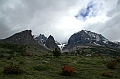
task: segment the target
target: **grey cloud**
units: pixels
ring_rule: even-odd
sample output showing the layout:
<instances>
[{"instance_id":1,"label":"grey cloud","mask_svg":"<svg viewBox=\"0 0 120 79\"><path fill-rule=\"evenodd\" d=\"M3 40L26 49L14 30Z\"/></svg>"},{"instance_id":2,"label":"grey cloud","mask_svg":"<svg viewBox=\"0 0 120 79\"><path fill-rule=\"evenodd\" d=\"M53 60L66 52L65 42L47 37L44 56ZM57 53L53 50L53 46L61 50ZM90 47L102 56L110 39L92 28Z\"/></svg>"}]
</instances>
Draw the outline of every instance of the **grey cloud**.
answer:
<instances>
[{"instance_id":1,"label":"grey cloud","mask_svg":"<svg viewBox=\"0 0 120 79\"><path fill-rule=\"evenodd\" d=\"M119 23L120 17L120 12L119 14L115 16L108 21L107 21L105 25L107 28L105 28L106 30L102 33L111 40L114 41L119 41L120 39L120 30L119 32L120 26L120 21Z\"/></svg>"},{"instance_id":2,"label":"grey cloud","mask_svg":"<svg viewBox=\"0 0 120 79\"><path fill-rule=\"evenodd\" d=\"M4 18L6 23L5 24L6 26L2 28L10 28L9 31L11 31L11 34L16 33L14 32L20 31L26 29L33 29L33 33L37 34L38 33L49 31L50 34L51 31L50 30L56 26L50 26L52 25L57 21L55 20L59 20L58 18L63 16L64 15L65 15L66 8L67 9L71 7L78 2L77 1L77 0L76 1L72 0L65 0L67 1L61 0L19 0L19 2L15 3L14 2L14 1L10 3L14 7L8 6L7 2L11 1L10 0L6 1L8 0L1 0L0 10L0 14L2 15L0 18L2 21L3 19L1 18ZM4 37L0 35L0 38Z\"/></svg>"},{"instance_id":3,"label":"grey cloud","mask_svg":"<svg viewBox=\"0 0 120 79\"><path fill-rule=\"evenodd\" d=\"M120 6L120 0L118 0L117 5Z\"/></svg>"},{"instance_id":4,"label":"grey cloud","mask_svg":"<svg viewBox=\"0 0 120 79\"><path fill-rule=\"evenodd\" d=\"M114 41L120 41L120 34L119 36L120 32L119 30L120 28L120 20L119 22L120 18L120 0L118 0L117 5L116 4L115 8L112 9L112 10L107 13L109 15L107 16L111 18L106 22L104 26L105 28L103 29L105 29L103 33L103 34L111 40Z\"/></svg>"},{"instance_id":5,"label":"grey cloud","mask_svg":"<svg viewBox=\"0 0 120 79\"><path fill-rule=\"evenodd\" d=\"M7 28L5 24L3 19L1 20L0 18L0 35L1 39L2 39L9 35L8 32L9 34L9 28Z\"/></svg>"},{"instance_id":6,"label":"grey cloud","mask_svg":"<svg viewBox=\"0 0 120 79\"><path fill-rule=\"evenodd\" d=\"M56 38L55 39L61 42L66 42L69 37L71 33L76 32L76 28L72 30L71 30L60 28L56 25L60 24L64 16L68 16L69 12L69 10L73 9L76 7L78 7L78 11L90 2L91 0L53 0L0 0L0 38L4 38L13 34L20 31L24 30L29 29L33 30L33 34L35 34L39 35L39 33L42 33L46 35L47 36L52 35ZM103 13L107 13L107 17L111 18L110 19L104 23L101 22L89 24L90 23L85 23L85 26L79 26L85 29L86 29L100 33L101 33L111 40L119 40L118 33L119 35L119 30L118 32L119 26L119 15L120 11L119 7L120 3L120 0L119 0L114 8L108 12L105 10L109 8L103 7L101 7L105 9ZM113 39L110 35L112 34L112 33L116 34ZM96 6L97 9L98 7L98 10L102 10L100 6ZM93 0L93 2L97 3L97 1L99 1L98 3L101 1L97 0ZM108 5L113 5L109 3ZM103 2L105 1L103 0L102 0ZM106 3L107 5L107 0ZM75 16L74 14L73 17ZM62 25L61 27L63 27ZM74 25L73 27L75 27ZM82 30L81 28L80 30ZM76 13L77 15L77 12ZM78 28L77 29L78 31Z\"/></svg>"},{"instance_id":7,"label":"grey cloud","mask_svg":"<svg viewBox=\"0 0 120 79\"><path fill-rule=\"evenodd\" d=\"M115 14L120 12L120 0L118 0L116 5L117 6L113 7L113 9L107 12L107 16L110 17L115 16L113 15L117 15Z\"/></svg>"},{"instance_id":8,"label":"grey cloud","mask_svg":"<svg viewBox=\"0 0 120 79\"><path fill-rule=\"evenodd\" d=\"M120 30L120 24L119 20L120 18L120 14L119 14L115 16L109 20L105 23L103 23L99 22L95 24L91 24L84 29L87 29L93 31L97 33L101 34L111 41L119 41L120 39L120 33L119 28Z\"/></svg>"},{"instance_id":9,"label":"grey cloud","mask_svg":"<svg viewBox=\"0 0 120 79\"><path fill-rule=\"evenodd\" d=\"M120 41L120 34L119 36L120 32L119 30L120 28L120 9L118 8L120 8L118 4L116 4L116 6L114 8L107 12L107 17L109 17L109 20L105 21L104 23L100 22L95 23L91 24L88 25L88 23L85 29L88 29L96 32L101 34L107 38L112 41ZM119 3L120 0L118 1Z\"/></svg>"}]
</instances>

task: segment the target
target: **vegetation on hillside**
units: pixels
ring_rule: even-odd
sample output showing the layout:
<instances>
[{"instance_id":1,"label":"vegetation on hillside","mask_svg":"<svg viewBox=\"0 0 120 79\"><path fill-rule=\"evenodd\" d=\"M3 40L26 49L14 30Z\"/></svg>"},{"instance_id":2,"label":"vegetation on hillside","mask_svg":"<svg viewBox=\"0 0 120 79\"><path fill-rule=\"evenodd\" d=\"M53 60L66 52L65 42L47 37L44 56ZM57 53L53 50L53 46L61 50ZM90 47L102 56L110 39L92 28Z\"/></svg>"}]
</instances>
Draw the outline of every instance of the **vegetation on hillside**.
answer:
<instances>
[{"instance_id":1,"label":"vegetation on hillside","mask_svg":"<svg viewBox=\"0 0 120 79\"><path fill-rule=\"evenodd\" d=\"M110 47L96 46L83 46L85 47L80 46L79 47L73 48L68 51L70 52L64 52L64 55L69 55L67 54L72 55L88 55L86 54L98 55L111 56L120 56L120 49L116 48L112 48L112 46L110 49Z\"/></svg>"},{"instance_id":2,"label":"vegetation on hillside","mask_svg":"<svg viewBox=\"0 0 120 79\"><path fill-rule=\"evenodd\" d=\"M24 48L28 48L21 45L3 44L0 44L0 79L27 79L25 78L34 79L109 79L107 78L114 79L120 79L120 57L115 55L110 55L106 56L102 55L97 55L87 56L83 54L77 54L71 53L73 54L65 53L68 55L65 55L63 54L58 57L55 57L53 53L42 53L42 51L34 48L30 47L29 46L29 50L32 50L32 53L25 50L27 49ZM88 51L88 49L84 49L86 50L81 50L87 54L86 51ZM20 54L24 52L25 55ZM103 48L98 49L100 50L102 49L104 50ZM38 53L34 52L36 51L40 53ZM108 51L103 51L106 52ZM108 48L104 48L106 49ZM113 50L112 48L111 50ZM97 48L96 49L97 51Z\"/></svg>"}]
</instances>

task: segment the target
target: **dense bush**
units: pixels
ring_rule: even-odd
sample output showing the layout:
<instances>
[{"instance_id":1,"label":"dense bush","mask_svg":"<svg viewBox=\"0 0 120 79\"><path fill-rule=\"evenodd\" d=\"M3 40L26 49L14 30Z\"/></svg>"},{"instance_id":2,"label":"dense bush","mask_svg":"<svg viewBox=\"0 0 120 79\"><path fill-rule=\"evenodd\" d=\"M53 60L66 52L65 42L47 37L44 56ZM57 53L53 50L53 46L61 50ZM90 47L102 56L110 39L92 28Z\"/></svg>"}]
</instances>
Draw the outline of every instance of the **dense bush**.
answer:
<instances>
[{"instance_id":1,"label":"dense bush","mask_svg":"<svg viewBox=\"0 0 120 79\"><path fill-rule=\"evenodd\" d=\"M111 69L115 69L116 67L116 66L115 62L111 62L113 61L109 62L107 65L107 68Z\"/></svg>"},{"instance_id":2,"label":"dense bush","mask_svg":"<svg viewBox=\"0 0 120 79\"><path fill-rule=\"evenodd\" d=\"M19 74L23 73L23 70L19 68L21 67L15 65L13 66L6 66L4 69L3 73L8 74Z\"/></svg>"},{"instance_id":3,"label":"dense bush","mask_svg":"<svg viewBox=\"0 0 120 79\"><path fill-rule=\"evenodd\" d=\"M59 55L60 57L61 53L56 47L55 50L52 51L53 55L54 56L58 57Z\"/></svg>"},{"instance_id":4,"label":"dense bush","mask_svg":"<svg viewBox=\"0 0 120 79\"><path fill-rule=\"evenodd\" d=\"M112 75L110 71L106 71L102 73L102 76L108 77L112 77Z\"/></svg>"},{"instance_id":5,"label":"dense bush","mask_svg":"<svg viewBox=\"0 0 120 79\"><path fill-rule=\"evenodd\" d=\"M71 76L74 71L74 68L70 68L69 66L65 65L62 67L62 73L61 74L65 76Z\"/></svg>"},{"instance_id":6,"label":"dense bush","mask_svg":"<svg viewBox=\"0 0 120 79\"><path fill-rule=\"evenodd\" d=\"M13 58L12 57L10 54L8 57L7 55L7 58L8 60Z\"/></svg>"}]
</instances>

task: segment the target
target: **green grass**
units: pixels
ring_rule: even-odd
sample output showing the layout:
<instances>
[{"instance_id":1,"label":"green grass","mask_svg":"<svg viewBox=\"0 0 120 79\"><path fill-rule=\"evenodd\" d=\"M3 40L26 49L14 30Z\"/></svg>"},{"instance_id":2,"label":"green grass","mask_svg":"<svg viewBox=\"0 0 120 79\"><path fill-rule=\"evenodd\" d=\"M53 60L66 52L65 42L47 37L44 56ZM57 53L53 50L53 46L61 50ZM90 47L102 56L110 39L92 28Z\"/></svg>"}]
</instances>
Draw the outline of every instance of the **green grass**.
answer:
<instances>
[{"instance_id":1,"label":"green grass","mask_svg":"<svg viewBox=\"0 0 120 79\"><path fill-rule=\"evenodd\" d=\"M10 47L12 45L7 45L7 47L5 48L1 47L0 50L0 56L1 54L0 61L0 79L109 79L109 77L102 76L103 73L108 71L110 72L112 76L111 75L110 79L120 79L120 57L115 57L109 56L103 57L105 56L96 56L88 57L79 55L77 56L65 56L55 57L50 53L45 53L41 50L36 49L32 48L27 49L26 53L33 53L33 56L26 56L19 54L23 52L15 52L19 50L13 50L14 48L13 49L12 47L13 53L11 52L12 53L8 52L11 50ZM24 72L21 74L16 75L14 74L7 74L3 73L4 67L9 66L11 65L16 65L20 67ZM62 68L64 64L66 64L70 66L70 67L75 69L75 71L72 75L72 76L61 76ZM108 62L109 62L112 61L116 63L116 69L108 69L106 66ZM104 49L101 47L100 49L98 46L98 49L90 49L96 51ZM12 57L11 59L7 59L7 58L10 54ZM20 46L18 44L18 47L22 47ZM13 46L13 47L17 46L17 45ZM114 49L111 50L114 52L116 52L112 50ZM108 52L107 51L103 51L106 52ZM88 49L83 49L86 50ZM107 50L107 48L105 49Z\"/></svg>"},{"instance_id":2,"label":"green grass","mask_svg":"<svg viewBox=\"0 0 120 79\"><path fill-rule=\"evenodd\" d=\"M106 67L106 62L114 60L114 59L109 57L105 58L99 57L88 57L72 56L65 56L55 57L51 56L47 57L41 56L31 56L33 57L25 56L17 56L10 60L5 59L7 58L0 58L0 79L23 79L27 78L32 79L108 79L108 77L106 77L102 76L102 73L109 70L110 71L112 72L112 77L109 79L120 79L120 63L117 62L117 69L115 69L111 70ZM10 64L19 65L22 70L23 68L24 73L23 74L13 75L15 74L7 75L3 73L2 72L5 66L12 65ZM64 64L66 64L75 69L75 71L72 76L62 76L61 73L61 68L62 68Z\"/></svg>"}]
</instances>

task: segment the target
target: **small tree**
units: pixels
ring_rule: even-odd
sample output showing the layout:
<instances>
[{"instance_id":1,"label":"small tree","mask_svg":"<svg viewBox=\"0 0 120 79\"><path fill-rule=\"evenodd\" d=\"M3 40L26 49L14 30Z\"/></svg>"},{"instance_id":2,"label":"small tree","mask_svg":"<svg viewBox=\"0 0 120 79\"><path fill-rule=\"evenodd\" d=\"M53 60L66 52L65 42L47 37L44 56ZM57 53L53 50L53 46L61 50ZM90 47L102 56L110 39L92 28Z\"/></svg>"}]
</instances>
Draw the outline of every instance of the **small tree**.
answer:
<instances>
[{"instance_id":1,"label":"small tree","mask_svg":"<svg viewBox=\"0 0 120 79\"><path fill-rule=\"evenodd\" d=\"M56 47L55 50L52 51L53 55L54 56L58 57L59 55L60 57L61 53Z\"/></svg>"}]
</instances>

